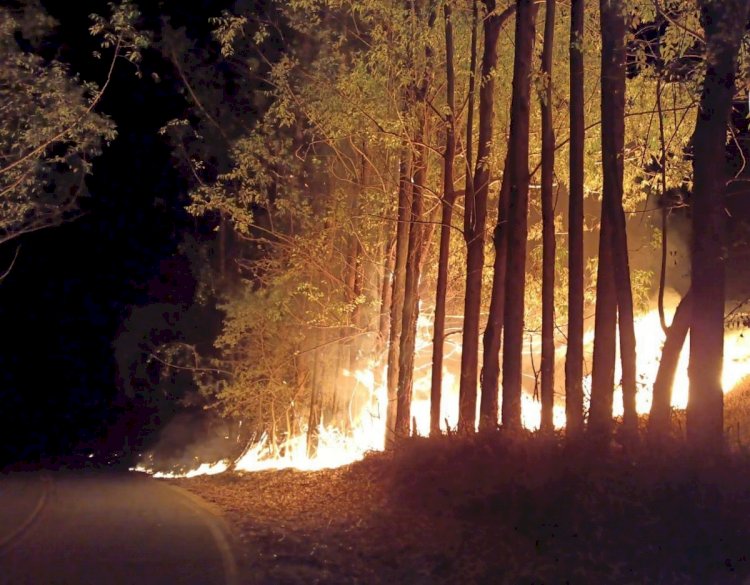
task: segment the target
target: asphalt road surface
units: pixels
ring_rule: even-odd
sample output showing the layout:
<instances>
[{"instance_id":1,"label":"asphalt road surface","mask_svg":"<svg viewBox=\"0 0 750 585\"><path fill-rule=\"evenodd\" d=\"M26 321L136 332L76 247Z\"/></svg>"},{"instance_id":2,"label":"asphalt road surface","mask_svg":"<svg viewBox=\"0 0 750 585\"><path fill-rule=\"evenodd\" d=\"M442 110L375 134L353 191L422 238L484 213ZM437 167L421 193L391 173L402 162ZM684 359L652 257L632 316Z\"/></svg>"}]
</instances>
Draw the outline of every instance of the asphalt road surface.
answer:
<instances>
[{"instance_id":1,"label":"asphalt road surface","mask_svg":"<svg viewBox=\"0 0 750 585\"><path fill-rule=\"evenodd\" d=\"M223 522L199 499L173 486L138 474L93 472L43 472L0 475L0 583L16 585L102 585L117 584L140 585L236 585L238 578L230 537Z\"/></svg>"}]
</instances>

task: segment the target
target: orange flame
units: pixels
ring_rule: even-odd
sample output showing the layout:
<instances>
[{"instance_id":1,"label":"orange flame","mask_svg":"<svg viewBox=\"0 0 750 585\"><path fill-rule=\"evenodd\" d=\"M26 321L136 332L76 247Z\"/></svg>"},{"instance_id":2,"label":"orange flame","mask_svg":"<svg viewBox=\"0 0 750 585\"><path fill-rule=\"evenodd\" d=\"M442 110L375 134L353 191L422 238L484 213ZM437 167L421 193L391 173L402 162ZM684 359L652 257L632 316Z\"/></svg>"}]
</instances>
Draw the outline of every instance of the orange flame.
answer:
<instances>
[{"instance_id":1,"label":"orange flame","mask_svg":"<svg viewBox=\"0 0 750 585\"><path fill-rule=\"evenodd\" d=\"M349 412L350 431L346 433L334 425L321 422L317 430L317 451L312 457L308 455L306 430L285 439L281 445L271 445L268 436L264 435L248 447L234 463L234 468L243 471L256 471L287 468L310 470L339 467L362 459L368 451L383 451L386 422L387 389L382 381L386 381L385 366L371 361L367 367L352 372L344 371L344 375L354 379L356 393L366 393L367 399L359 412ZM654 310L636 319L638 390L636 404L638 414L647 414L651 408L652 392L665 336L659 322L658 312ZM725 360L722 380L725 393L750 374L750 340L740 332L727 332L725 339ZM461 348L458 342L448 342L445 361L453 367L444 366L442 387L441 420L443 430L456 428L458 419L458 389L456 365ZM422 365L415 368L414 389L411 413L416 425L414 432L423 436L429 433L430 405L429 397L431 381L429 360L421 359ZM542 405L533 396L536 376L529 374L522 400L522 423L527 430L539 429ZM687 404L689 381L686 373L690 347L687 341L679 362L673 389L673 407L683 410ZM417 355L425 358L431 351L432 323L427 316L421 314L418 327ZM230 462L224 461L211 465L204 464L180 476L188 477L224 471ZM555 403L553 418L556 429L565 426L564 405ZM616 388L613 416L622 416L622 392ZM533 339L525 355L538 359L539 339ZM584 341L589 348L593 338L593 331L588 331ZM556 395L562 397L562 380L558 380ZM590 390L590 375L584 381L584 391ZM175 477L181 474L160 474L159 477ZM564 348L562 344L558 349L558 359ZM618 362L616 380L621 376Z\"/></svg>"}]
</instances>

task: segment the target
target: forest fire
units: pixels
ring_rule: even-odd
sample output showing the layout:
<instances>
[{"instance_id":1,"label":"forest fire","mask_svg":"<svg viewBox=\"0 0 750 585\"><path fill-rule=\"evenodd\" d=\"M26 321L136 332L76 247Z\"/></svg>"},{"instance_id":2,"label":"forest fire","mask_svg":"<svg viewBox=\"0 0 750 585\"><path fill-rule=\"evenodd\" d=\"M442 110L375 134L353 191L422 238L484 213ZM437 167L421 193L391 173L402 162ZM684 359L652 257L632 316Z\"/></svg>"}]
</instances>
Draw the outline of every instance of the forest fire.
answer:
<instances>
[{"instance_id":1,"label":"forest fire","mask_svg":"<svg viewBox=\"0 0 750 585\"><path fill-rule=\"evenodd\" d=\"M306 471L340 467L362 459L367 452L384 450L385 437L385 412L387 401L385 366L372 361L365 367L352 371L344 371L344 377L354 381L353 396L358 395L361 408L354 410L354 400L349 401L346 428L342 429L340 424L321 421L316 432L316 448L312 454L308 449L308 429L304 427L297 433L274 443L266 433L252 442L233 464L227 460L212 464L203 463L186 472L155 472L156 477L188 477L220 473L232 467L236 470L251 472L291 468ZM639 415L647 415L651 409L652 391L658 368L665 335L660 325L658 311L654 309L636 319L638 381L636 407ZM740 331L727 331L725 338L725 362L722 380L725 393L732 390L742 379L750 375L750 340ZM455 431L458 420L458 387L457 368L460 345L456 342L447 355L452 358L444 368L441 419L443 432ZM429 433L430 401L430 367L416 367L412 408L413 434L425 436ZM539 341L532 338L525 356L532 365L526 375L527 384L522 399L522 423L527 430L536 430L540 427L541 407L539 400L534 397L535 375L533 364L538 360ZM675 409L684 409L687 405L689 382L687 373L689 337L681 355L674 382L672 404ZM431 323L422 315L419 328L418 355L429 365ZM559 374L556 394L560 400L555 404L553 421L556 428L565 427L565 411L562 402L563 376ZM619 388L615 390L613 416L622 416L622 394ZM586 403L590 390L590 374L584 380ZM586 334L588 354L592 349L593 331ZM621 377L619 359L615 374L616 381ZM148 467L140 466L136 470L149 472Z\"/></svg>"},{"instance_id":2,"label":"forest fire","mask_svg":"<svg viewBox=\"0 0 750 585\"><path fill-rule=\"evenodd\" d=\"M662 348L665 336L661 328L657 309L636 319L638 390L636 401L636 407L639 414L648 414L651 407L653 386L660 361ZM750 339L740 331L725 331L722 385L725 394L735 388L742 379L750 375ZM688 401L689 381L688 375L689 348L689 333L678 364L672 391L672 406L676 409L686 409ZM616 390L613 415L618 416L622 415L622 393ZM620 363L618 360L615 374L617 380L620 375ZM588 376L586 382L590 383Z\"/></svg>"}]
</instances>

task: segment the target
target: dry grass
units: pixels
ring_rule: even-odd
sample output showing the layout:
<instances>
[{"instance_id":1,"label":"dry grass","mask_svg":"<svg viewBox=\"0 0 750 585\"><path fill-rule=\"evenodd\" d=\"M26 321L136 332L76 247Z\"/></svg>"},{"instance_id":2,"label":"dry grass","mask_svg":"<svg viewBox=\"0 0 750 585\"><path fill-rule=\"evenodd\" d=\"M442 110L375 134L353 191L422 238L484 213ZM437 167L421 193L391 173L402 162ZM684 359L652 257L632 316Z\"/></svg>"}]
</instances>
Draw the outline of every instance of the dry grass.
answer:
<instances>
[{"instance_id":1,"label":"dry grass","mask_svg":"<svg viewBox=\"0 0 750 585\"><path fill-rule=\"evenodd\" d=\"M593 452L536 437L513 438L498 434L466 440L413 440L396 455L376 454L348 468L316 472L280 471L179 480L179 484L220 506L235 527L246 551L247 582L274 583L737 583L750 573L750 462L740 453L709 461L697 459L678 443L658 449L649 446Z\"/></svg>"}]
</instances>

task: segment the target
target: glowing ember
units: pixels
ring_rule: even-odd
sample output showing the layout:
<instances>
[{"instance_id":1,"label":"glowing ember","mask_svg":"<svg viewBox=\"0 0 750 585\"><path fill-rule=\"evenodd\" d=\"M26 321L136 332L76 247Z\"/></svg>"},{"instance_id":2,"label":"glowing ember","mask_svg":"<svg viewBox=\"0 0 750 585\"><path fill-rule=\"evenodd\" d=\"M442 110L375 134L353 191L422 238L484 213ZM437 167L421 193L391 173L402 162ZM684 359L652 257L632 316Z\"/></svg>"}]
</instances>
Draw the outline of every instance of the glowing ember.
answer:
<instances>
[{"instance_id":1,"label":"glowing ember","mask_svg":"<svg viewBox=\"0 0 750 585\"><path fill-rule=\"evenodd\" d=\"M183 472L168 472L154 471L142 465L139 465L129 469L133 471L148 473L157 478L189 478L204 475L213 475L222 473L229 468L230 462L225 460L214 463L202 463L196 468Z\"/></svg>"}]
</instances>

